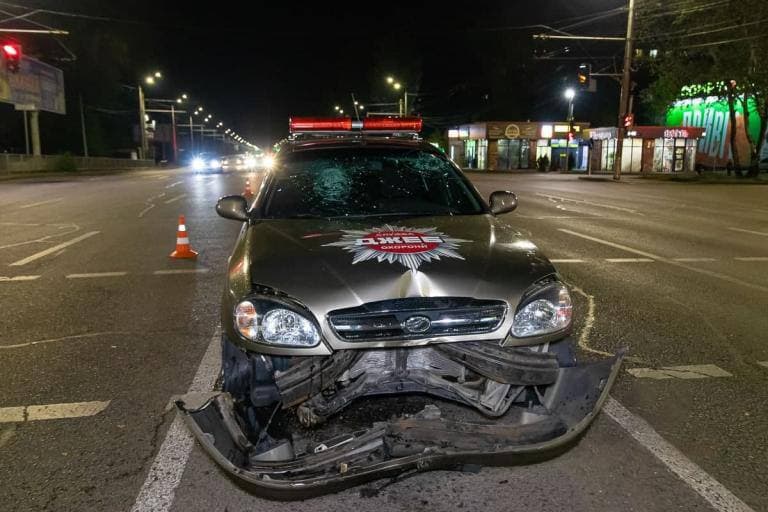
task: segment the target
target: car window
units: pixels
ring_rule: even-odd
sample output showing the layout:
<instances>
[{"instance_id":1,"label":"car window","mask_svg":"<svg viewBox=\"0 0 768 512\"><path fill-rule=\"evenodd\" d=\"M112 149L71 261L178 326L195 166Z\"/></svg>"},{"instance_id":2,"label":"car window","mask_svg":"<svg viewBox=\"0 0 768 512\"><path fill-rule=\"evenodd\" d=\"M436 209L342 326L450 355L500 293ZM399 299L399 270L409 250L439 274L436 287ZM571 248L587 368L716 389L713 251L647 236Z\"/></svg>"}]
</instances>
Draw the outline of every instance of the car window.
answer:
<instances>
[{"instance_id":1,"label":"car window","mask_svg":"<svg viewBox=\"0 0 768 512\"><path fill-rule=\"evenodd\" d=\"M263 212L265 218L377 216L382 215L456 215L479 214L485 211L482 203L460 175L447 160L427 151L395 148L355 148L313 150L288 154L278 164Z\"/></svg>"}]
</instances>

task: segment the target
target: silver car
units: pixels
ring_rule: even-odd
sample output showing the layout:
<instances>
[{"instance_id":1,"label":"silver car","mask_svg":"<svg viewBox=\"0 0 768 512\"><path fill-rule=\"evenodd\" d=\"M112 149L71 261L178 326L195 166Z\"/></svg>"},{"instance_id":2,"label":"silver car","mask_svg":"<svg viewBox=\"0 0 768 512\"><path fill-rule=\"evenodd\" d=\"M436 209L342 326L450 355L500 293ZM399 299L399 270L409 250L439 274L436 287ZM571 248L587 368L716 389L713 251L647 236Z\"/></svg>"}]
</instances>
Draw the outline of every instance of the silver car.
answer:
<instances>
[{"instance_id":1,"label":"silver car","mask_svg":"<svg viewBox=\"0 0 768 512\"><path fill-rule=\"evenodd\" d=\"M621 363L621 356L586 365L577 365L571 340L572 306L569 291L548 259L509 223L518 200L511 192L494 192L486 203L462 173L441 151L422 141L380 136L336 137L295 141L284 144L250 207L241 196L223 197L216 206L219 215L244 223L230 259L222 307L222 391L201 404L182 399L177 403L191 431L209 454L238 483L256 494L275 499L302 499L408 471L456 468L465 464L506 465L553 455L576 440L585 430L605 400Z\"/></svg>"}]
</instances>

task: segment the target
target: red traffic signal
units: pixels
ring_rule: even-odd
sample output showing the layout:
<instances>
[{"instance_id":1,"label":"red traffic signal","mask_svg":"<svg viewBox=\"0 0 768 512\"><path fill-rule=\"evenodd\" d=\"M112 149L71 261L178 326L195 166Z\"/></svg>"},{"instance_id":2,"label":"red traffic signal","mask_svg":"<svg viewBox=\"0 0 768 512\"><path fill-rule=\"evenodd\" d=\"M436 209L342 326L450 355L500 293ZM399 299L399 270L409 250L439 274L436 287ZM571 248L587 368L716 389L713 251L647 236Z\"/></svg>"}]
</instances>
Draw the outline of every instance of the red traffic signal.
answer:
<instances>
[{"instance_id":1,"label":"red traffic signal","mask_svg":"<svg viewBox=\"0 0 768 512\"><path fill-rule=\"evenodd\" d=\"M5 62L6 69L11 72L14 73L18 72L22 56L21 45L14 43L4 43L2 46L2 52Z\"/></svg>"},{"instance_id":2,"label":"red traffic signal","mask_svg":"<svg viewBox=\"0 0 768 512\"><path fill-rule=\"evenodd\" d=\"M633 126L634 124L634 115L633 113L629 113L624 116L622 121L623 123L623 127L625 128L629 128Z\"/></svg>"}]
</instances>

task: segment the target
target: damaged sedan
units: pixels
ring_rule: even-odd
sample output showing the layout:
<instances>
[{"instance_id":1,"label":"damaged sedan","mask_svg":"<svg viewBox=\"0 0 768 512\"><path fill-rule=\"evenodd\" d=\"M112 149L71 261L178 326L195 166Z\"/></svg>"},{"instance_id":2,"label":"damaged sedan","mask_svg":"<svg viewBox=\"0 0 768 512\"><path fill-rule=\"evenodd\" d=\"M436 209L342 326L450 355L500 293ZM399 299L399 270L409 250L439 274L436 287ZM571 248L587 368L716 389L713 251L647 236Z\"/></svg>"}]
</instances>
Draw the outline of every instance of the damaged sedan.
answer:
<instances>
[{"instance_id":1,"label":"damaged sedan","mask_svg":"<svg viewBox=\"0 0 768 512\"><path fill-rule=\"evenodd\" d=\"M566 449L586 430L605 400L621 363L621 355L591 364L577 364L571 338L572 304L569 291L548 259L509 223L518 200L512 192L496 191L485 202L457 166L438 149L418 139L421 119L292 119L292 137L282 147L251 206L240 195L221 198L216 208L220 215L244 223L230 259L222 306L222 389L201 403L181 398L176 404L199 443L230 477L255 494L274 499L302 499L409 472L458 468L464 465L512 465Z\"/></svg>"}]
</instances>

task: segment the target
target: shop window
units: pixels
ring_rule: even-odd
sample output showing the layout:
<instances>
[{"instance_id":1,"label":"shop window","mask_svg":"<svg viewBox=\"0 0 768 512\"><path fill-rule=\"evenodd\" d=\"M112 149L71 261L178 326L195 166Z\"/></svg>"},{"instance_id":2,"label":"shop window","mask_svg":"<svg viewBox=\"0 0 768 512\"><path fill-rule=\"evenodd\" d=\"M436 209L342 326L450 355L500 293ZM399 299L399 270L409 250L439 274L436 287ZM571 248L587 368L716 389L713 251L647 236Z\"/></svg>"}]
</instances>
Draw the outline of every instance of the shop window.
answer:
<instances>
[{"instance_id":1,"label":"shop window","mask_svg":"<svg viewBox=\"0 0 768 512\"><path fill-rule=\"evenodd\" d=\"M464 140L464 162L466 167L472 169L477 169L477 140Z\"/></svg>"},{"instance_id":2,"label":"shop window","mask_svg":"<svg viewBox=\"0 0 768 512\"><path fill-rule=\"evenodd\" d=\"M482 139L478 141L478 148L477 169L487 169L488 139Z\"/></svg>"},{"instance_id":3,"label":"shop window","mask_svg":"<svg viewBox=\"0 0 768 512\"><path fill-rule=\"evenodd\" d=\"M622 164L622 173L637 173L641 172L642 166L642 139L636 138L625 138L623 143Z\"/></svg>"}]
</instances>

